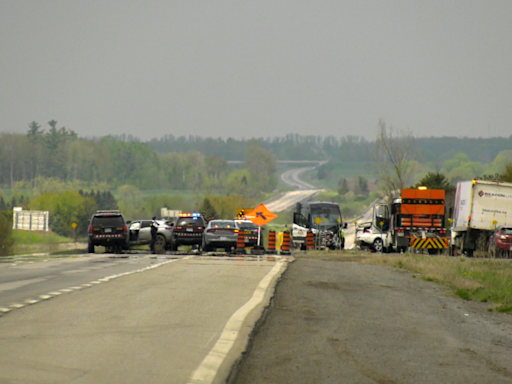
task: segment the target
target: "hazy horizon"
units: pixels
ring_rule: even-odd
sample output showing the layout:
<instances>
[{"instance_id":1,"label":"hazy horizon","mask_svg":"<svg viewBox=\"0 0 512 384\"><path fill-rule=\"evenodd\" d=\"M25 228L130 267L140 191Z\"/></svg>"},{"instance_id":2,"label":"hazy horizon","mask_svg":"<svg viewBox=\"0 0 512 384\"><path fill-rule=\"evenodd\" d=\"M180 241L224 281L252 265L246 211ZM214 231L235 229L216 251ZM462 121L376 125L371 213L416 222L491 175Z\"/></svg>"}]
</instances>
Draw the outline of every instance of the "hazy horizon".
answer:
<instances>
[{"instance_id":1,"label":"hazy horizon","mask_svg":"<svg viewBox=\"0 0 512 384\"><path fill-rule=\"evenodd\" d=\"M166 135L245 139L281 137L287 134L345 137L351 135L374 141L379 118L399 130L409 129L415 137L510 137L512 130L512 0L485 2L475 0L431 1L267 1L250 2L212 1L207 2L173 1L133 2L118 0L24 2L0 0L0 56L3 62L0 77L0 132L26 133L29 122L36 121L46 130L51 119L85 137L128 134L145 141Z\"/></svg>"}]
</instances>

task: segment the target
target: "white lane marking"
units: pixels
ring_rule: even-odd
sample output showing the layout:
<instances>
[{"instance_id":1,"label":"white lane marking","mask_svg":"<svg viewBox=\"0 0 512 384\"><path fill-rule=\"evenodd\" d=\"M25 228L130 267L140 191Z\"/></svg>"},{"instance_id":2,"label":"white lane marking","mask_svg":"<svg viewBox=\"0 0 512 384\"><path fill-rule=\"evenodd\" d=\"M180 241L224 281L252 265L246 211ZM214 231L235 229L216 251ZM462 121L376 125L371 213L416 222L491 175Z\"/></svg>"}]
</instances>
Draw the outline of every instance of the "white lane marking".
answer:
<instances>
[{"instance_id":1,"label":"white lane marking","mask_svg":"<svg viewBox=\"0 0 512 384\"><path fill-rule=\"evenodd\" d=\"M250 299L231 316L217 342L199 366L194 372L186 384L207 384L212 383L221 365L233 346L238 336L244 320L251 310L263 301L266 291L273 279L286 265L281 259L261 281Z\"/></svg>"},{"instance_id":2,"label":"white lane marking","mask_svg":"<svg viewBox=\"0 0 512 384\"><path fill-rule=\"evenodd\" d=\"M105 277L89 283L83 284L80 286L75 286L63 289L59 291L50 292L49 294L41 295L39 296L40 300L29 299L25 300L25 304L17 303L13 304L6 308L4 307L0 307L0 313L7 313L14 309L22 308L26 306L26 304L35 304L43 300L47 300L59 295L63 293L67 293L72 292L76 290L80 290L85 287L90 287L96 284L100 284L115 279L119 277L142 272L153 269L172 262L178 261L180 259L172 259L160 263L151 265L147 267L139 269ZM25 280L22 285L26 285L28 281L33 284L38 279L31 279L33 280ZM192 257L189 256L182 259L188 259ZM47 279L39 279L43 281Z\"/></svg>"}]
</instances>

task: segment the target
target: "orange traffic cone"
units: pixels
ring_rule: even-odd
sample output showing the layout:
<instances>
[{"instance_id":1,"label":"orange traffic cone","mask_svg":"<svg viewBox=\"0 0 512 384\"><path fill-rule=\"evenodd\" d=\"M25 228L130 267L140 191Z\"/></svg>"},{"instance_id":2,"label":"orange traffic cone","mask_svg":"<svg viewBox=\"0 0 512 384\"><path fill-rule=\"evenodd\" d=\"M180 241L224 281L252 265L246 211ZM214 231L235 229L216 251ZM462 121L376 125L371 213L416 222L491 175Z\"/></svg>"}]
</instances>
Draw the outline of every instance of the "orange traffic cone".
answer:
<instances>
[{"instance_id":1,"label":"orange traffic cone","mask_svg":"<svg viewBox=\"0 0 512 384\"><path fill-rule=\"evenodd\" d=\"M290 240L290 232L288 231L284 231L283 236L283 242L281 248L281 254L289 255L291 254L290 247L291 249Z\"/></svg>"},{"instance_id":2,"label":"orange traffic cone","mask_svg":"<svg viewBox=\"0 0 512 384\"><path fill-rule=\"evenodd\" d=\"M275 254L276 252L276 232L273 230L269 230L268 236L268 240L267 253L271 254Z\"/></svg>"},{"instance_id":3,"label":"orange traffic cone","mask_svg":"<svg viewBox=\"0 0 512 384\"><path fill-rule=\"evenodd\" d=\"M245 254L245 236L242 232L238 232L237 244L236 249L236 254Z\"/></svg>"},{"instance_id":4,"label":"orange traffic cone","mask_svg":"<svg viewBox=\"0 0 512 384\"><path fill-rule=\"evenodd\" d=\"M314 250L315 247L314 242L314 235L312 231L308 231L307 233L306 240L306 250Z\"/></svg>"}]
</instances>

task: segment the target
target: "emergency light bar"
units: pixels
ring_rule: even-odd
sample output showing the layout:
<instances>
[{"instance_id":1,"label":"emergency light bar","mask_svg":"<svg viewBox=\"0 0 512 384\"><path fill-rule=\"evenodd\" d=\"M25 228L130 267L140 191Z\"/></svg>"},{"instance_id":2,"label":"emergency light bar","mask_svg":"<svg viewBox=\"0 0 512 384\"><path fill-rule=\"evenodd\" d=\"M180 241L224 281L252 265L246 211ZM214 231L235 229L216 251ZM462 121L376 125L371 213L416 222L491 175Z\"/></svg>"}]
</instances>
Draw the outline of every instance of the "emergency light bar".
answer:
<instances>
[{"instance_id":1,"label":"emergency light bar","mask_svg":"<svg viewBox=\"0 0 512 384\"><path fill-rule=\"evenodd\" d=\"M194 217L198 217L202 216L202 214L198 212L193 212L195 213L181 213L180 212L179 217L190 217L190 216Z\"/></svg>"}]
</instances>

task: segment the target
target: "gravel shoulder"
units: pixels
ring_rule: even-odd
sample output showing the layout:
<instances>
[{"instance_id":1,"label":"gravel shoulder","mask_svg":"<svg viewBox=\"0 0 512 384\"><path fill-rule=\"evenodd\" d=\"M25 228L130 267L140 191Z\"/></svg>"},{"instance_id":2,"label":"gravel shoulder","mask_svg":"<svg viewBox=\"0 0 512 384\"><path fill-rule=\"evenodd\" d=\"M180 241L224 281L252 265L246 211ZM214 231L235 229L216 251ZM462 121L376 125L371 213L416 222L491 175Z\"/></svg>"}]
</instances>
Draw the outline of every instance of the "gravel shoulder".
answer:
<instances>
[{"instance_id":1,"label":"gravel shoulder","mask_svg":"<svg viewBox=\"0 0 512 384\"><path fill-rule=\"evenodd\" d=\"M489 304L464 301L454 296L448 288L413 277L412 273L382 266L361 264L346 257L326 259L299 257L283 275L266 318L256 330L249 350L232 375L231 383L488 383L512 383L512 315L487 311Z\"/></svg>"}]
</instances>

